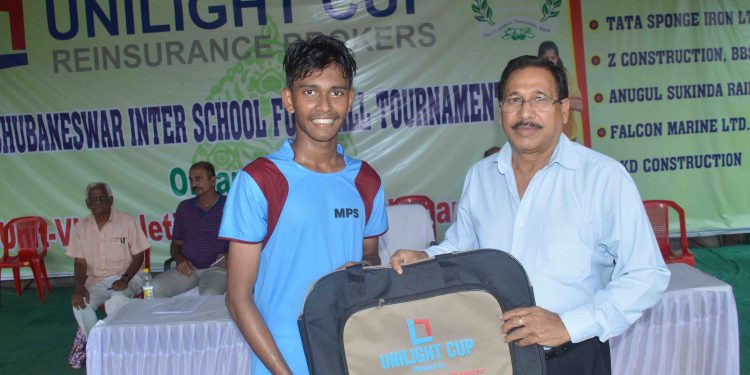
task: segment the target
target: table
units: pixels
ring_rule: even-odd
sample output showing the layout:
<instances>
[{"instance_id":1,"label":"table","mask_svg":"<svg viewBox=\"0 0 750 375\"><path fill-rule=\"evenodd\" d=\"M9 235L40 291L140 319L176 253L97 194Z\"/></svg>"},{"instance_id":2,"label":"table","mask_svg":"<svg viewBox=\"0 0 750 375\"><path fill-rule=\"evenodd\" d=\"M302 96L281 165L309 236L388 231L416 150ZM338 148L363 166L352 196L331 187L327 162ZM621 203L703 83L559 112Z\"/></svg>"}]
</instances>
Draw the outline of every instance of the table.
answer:
<instances>
[{"instance_id":1,"label":"table","mask_svg":"<svg viewBox=\"0 0 750 375\"><path fill-rule=\"evenodd\" d=\"M88 374L250 374L251 351L226 309L224 296L188 296L148 301L133 298L115 314L95 326L88 336L86 369ZM191 313L159 314L179 305L196 308Z\"/></svg>"},{"instance_id":2,"label":"table","mask_svg":"<svg viewBox=\"0 0 750 375\"><path fill-rule=\"evenodd\" d=\"M93 328L88 338L87 353L87 374L250 374L251 350L226 310L223 296L186 296L160 300L148 301L133 299L115 314ZM731 286L698 270L683 264L669 265L672 276L668 288L659 304L648 311L622 335L611 340L613 374L739 374L739 337L737 313ZM201 303L190 313L154 314L159 311L182 303Z\"/></svg>"},{"instance_id":3,"label":"table","mask_svg":"<svg viewBox=\"0 0 750 375\"><path fill-rule=\"evenodd\" d=\"M648 311L623 334L610 340L612 358L613 374L713 374L732 375L739 374L739 334L737 310L731 286L694 268L681 263L668 265L672 274L669 285L660 303Z\"/></svg>"}]
</instances>

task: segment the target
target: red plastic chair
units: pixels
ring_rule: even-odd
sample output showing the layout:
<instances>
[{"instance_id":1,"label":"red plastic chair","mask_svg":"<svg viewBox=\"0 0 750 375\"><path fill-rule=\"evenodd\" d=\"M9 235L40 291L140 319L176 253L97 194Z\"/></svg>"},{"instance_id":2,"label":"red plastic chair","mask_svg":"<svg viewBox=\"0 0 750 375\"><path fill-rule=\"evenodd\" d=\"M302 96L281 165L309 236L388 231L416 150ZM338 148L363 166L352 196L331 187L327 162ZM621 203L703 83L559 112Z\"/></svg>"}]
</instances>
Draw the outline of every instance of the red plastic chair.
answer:
<instances>
[{"instance_id":1,"label":"red plastic chair","mask_svg":"<svg viewBox=\"0 0 750 375\"><path fill-rule=\"evenodd\" d=\"M149 268L150 271L150 248L146 248L148 249L144 250L144 268Z\"/></svg>"},{"instance_id":2,"label":"red plastic chair","mask_svg":"<svg viewBox=\"0 0 750 375\"><path fill-rule=\"evenodd\" d=\"M389 200L389 205L402 204L420 204L428 210L432 223L433 233L437 239L436 228L436 210L434 202L427 196L423 195L410 195L408 196L404 196Z\"/></svg>"},{"instance_id":3,"label":"red plastic chair","mask_svg":"<svg viewBox=\"0 0 750 375\"><path fill-rule=\"evenodd\" d=\"M13 272L14 284L17 295L22 295L20 272L20 267L31 267L41 303L45 303L44 294L44 287L48 293L52 292L44 261L49 244L48 239L47 224L44 218L37 216L26 216L12 219L6 224L2 232L3 256L0 262L0 269L11 268ZM9 254L14 250L14 255Z\"/></svg>"},{"instance_id":4,"label":"red plastic chair","mask_svg":"<svg viewBox=\"0 0 750 375\"><path fill-rule=\"evenodd\" d=\"M655 234L662 255L666 263L675 263L680 262L695 267L695 260L693 254L689 251L686 233L685 215L684 211L678 204L673 201L667 200L645 200L643 203ZM669 231L669 212L671 208L678 214L680 227L680 253L675 253L670 246Z\"/></svg>"}]
</instances>

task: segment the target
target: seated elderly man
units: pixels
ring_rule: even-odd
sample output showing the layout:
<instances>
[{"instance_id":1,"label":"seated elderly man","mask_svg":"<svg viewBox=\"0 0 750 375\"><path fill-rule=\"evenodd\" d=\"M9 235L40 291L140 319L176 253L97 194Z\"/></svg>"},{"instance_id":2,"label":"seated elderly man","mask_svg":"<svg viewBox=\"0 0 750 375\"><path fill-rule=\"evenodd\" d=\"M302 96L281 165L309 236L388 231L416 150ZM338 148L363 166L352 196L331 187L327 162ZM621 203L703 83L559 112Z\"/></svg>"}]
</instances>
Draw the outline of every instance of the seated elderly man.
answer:
<instances>
[{"instance_id":1,"label":"seated elderly man","mask_svg":"<svg viewBox=\"0 0 750 375\"><path fill-rule=\"evenodd\" d=\"M110 187L105 183L98 182L89 184L86 189L86 203L91 213L76 224L74 234L67 249L66 255L74 259L74 273L75 289L72 297L73 313L83 334L87 336L97 321L95 309L104 302L107 313L112 314L119 308L124 297L131 297L142 291L143 279L140 271L144 261L144 251L150 247L145 235L132 215L112 209L113 197Z\"/></svg>"}]
</instances>

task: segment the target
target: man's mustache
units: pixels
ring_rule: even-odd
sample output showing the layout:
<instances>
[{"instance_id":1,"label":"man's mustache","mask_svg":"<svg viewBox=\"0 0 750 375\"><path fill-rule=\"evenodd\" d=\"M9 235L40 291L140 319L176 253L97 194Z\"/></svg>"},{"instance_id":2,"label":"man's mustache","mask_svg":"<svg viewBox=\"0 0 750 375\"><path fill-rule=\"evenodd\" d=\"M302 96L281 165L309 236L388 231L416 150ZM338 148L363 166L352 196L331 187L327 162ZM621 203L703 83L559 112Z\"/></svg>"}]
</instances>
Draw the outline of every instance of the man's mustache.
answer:
<instances>
[{"instance_id":1,"label":"man's mustache","mask_svg":"<svg viewBox=\"0 0 750 375\"><path fill-rule=\"evenodd\" d=\"M533 127L537 129L541 129L542 127L540 124L532 121L519 121L511 126L511 128L515 130L519 127L524 126L528 126Z\"/></svg>"}]
</instances>

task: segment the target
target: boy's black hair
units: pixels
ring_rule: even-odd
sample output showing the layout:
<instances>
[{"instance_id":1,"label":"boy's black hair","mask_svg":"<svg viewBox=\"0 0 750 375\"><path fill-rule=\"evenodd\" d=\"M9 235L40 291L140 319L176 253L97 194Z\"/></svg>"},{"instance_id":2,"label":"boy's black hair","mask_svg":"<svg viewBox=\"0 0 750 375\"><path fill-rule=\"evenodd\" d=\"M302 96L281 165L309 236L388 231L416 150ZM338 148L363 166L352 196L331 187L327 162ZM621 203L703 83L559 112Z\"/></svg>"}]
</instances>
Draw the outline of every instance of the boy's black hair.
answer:
<instances>
[{"instance_id":1,"label":"boy's black hair","mask_svg":"<svg viewBox=\"0 0 750 375\"><path fill-rule=\"evenodd\" d=\"M334 64L339 68L346 79L350 88L352 87L353 81L357 68L353 53L344 43L336 38L324 35L317 35L311 39L305 40L301 39L294 42L287 48L283 62L283 66L286 76L286 81L287 87L291 89L294 81L304 79L314 72L323 70L332 64Z\"/></svg>"}]
</instances>

